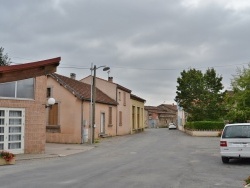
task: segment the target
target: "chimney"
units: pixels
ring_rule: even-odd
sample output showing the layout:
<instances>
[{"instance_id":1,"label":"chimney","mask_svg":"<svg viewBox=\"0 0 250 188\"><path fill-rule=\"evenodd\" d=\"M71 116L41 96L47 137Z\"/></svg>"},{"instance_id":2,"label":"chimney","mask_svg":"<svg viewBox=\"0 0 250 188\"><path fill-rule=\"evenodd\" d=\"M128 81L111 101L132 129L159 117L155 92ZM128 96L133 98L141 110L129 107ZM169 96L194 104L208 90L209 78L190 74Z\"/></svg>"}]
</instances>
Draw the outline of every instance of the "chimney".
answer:
<instances>
[{"instance_id":1,"label":"chimney","mask_svg":"<svg viewBox=\"0 0 250 188\"><path fill-rule=\"evenodd\" d=\"M74 73L70 73L70 78L75 80L76 78L76 74Z\"/></svg>"},{"instance_id":2,"label":"chimney","mask_svg":"<svg viewBox=\"0 0 250 188\"><path fill-rule=\"evenodd\" d=\"M113 82L113 77L108 77L108 81L111 82Z\"/></svg>"}]
</instances>

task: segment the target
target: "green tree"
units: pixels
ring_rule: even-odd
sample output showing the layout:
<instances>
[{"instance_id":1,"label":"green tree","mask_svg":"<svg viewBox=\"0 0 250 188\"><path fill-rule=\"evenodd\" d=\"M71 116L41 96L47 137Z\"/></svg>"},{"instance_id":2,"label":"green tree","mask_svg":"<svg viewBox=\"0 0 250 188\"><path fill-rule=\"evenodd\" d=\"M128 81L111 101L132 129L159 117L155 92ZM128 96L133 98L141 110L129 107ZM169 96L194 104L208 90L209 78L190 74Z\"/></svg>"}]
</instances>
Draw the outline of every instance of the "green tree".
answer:
<instances>
[{"instance_id":1,"label":"green tree","mask_svg":"<svg viewBox=\"0 0 250 188\"><path fill-rule=\"evenodd\" d=\"M177 90L175 100L188 114L188 120L194 121L207 120L217 120L221 118L225 113L225 109L224 100L225 92L222 92L223 86L221 82L223 77L217 75L215 70L212 68L207 70L204 74L199 70L194 69L190 69L186 71L181 72L181 76L177 78Z\"/></svg>"},{"instance_id":2,"label":"green tree","mask_svg":"<svg viewBox=\"0 0 250 188\"><path fill-rule=\"evenodd\" d=\"M227 98L227 108L228 110L227 119L233 122L245 122L250 119L250 64L248 64L248 67L238 68L237 67L236 73L231 82L232 89L232 93Z\"/></svg>"},{"instance_id":3,"label":"green tree","mask_svg":"<svg viewBox=\"0 0 250 188\"><path fill-rule=\"evenodd\" d=\"M6 66L11 64L10 57L9 59L8 54L4 54L4 48L2 47L0 47L0 66Z\"/></svg>"}]
</instances>

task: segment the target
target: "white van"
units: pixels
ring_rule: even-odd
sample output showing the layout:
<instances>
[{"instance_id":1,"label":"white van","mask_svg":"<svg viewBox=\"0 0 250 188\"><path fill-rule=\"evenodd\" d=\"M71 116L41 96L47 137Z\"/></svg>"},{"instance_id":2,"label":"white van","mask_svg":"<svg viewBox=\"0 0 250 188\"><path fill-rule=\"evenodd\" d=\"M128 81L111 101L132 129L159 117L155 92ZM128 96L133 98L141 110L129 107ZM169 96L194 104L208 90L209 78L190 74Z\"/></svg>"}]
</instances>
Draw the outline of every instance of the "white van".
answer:
<instances>
[{"instance_id":1,"label":"white van","mask_svg":"<svg viewBox=\"0 0 250 188\"><path fill-rule=\"evenodd\" d=\"M223 164L224 163L229 163L229 159L234 158L250 158L250 123L238 123L236 124L228 124L225 126L221 136L220 143L220 151Z\"/></svg>"}]
</instances>

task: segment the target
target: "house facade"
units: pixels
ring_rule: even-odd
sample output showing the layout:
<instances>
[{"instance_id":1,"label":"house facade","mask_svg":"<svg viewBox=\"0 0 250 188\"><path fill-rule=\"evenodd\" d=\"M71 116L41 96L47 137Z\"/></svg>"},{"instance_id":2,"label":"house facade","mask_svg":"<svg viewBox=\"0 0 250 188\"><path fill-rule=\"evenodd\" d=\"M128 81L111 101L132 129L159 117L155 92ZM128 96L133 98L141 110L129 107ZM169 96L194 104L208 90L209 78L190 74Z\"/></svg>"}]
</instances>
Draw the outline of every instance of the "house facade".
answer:
<instances>
[{"instance_id":1,"label":"house facade","mask_svg":"<svg viewBox=\"0 0 250 188\"><path fill-rule=\"evenodd\" d=\"M24 64L10 66L0 67L0 75L1 73L0 82L0 150L6 150L16 154L23 153L44 153L45 149L45 133L46 111L45 105L46 105L46 87L47 77L45 75L56 71L56 68L59 64L61 58L54 58L52 59L46 60Z\"/></svg>"},{"instance_id":2,"label":"house facade","mask_svg":"<svg viewBox=\"0 0 250 188\"><path fill-rule=\"evenodd\" d=\"M96 87L99 89L111 98L117 102L117 108L115 114L116 119L115 123L116 131L116 135L123 135L130 134L131 132L131 102L130 98L131 90L128 89L120 85L113 82L113 77L109 77L108 80L105 80L100 78L96 78ZM93 77L89 76L79 81L89 84L91 84Z\"/></svg>"},{"instance_id":3,"label":"house facade","mask_svg":"<svg viewBox=\"0 0 250 188\"><path fill-rule=\"evenodd\" d=\"M133 94L131 94L131 110L132 114L131 121L131 133L135 133L139 132L144 131L145 126L144 113L144 105L146 101L146 100L143 99Z\"/></svg>"},{"instance_id":4,"label":"house facade","mask_svg":"<svg viewBox=\"0 0 250 188\"><path fill-rule=\"evenodd\" d=\"M52 97L56 99L56 104L47 109L48 116L46 128L46 141L56 143L81 143L88 142L91 138L92 134L91 121L91 85L78 81L73 77L69 78L58 74L52 74L48 75L47 88L47 97ZM115 126L116 120L117 102L98 89L96 90L95 119L96 126L95 129L95 138L105 135L110 136L116 136L116 130Z\"/></svg>"}]
</instances>

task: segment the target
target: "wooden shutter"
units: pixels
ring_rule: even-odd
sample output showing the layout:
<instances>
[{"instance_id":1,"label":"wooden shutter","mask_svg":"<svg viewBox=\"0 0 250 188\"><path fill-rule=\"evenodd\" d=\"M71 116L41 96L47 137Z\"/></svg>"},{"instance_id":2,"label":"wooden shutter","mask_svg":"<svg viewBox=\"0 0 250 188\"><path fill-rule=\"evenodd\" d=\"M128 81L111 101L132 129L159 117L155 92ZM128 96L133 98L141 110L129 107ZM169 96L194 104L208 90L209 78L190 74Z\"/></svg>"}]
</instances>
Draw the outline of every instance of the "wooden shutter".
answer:
<instances>
[{"instance_id":1,"label":"wooden shutter","mask_svg":"<svg viewBox=\"0 0 250 188\"><path fill-rule=\"evenodd\" d=\"M119 125L122 126L122 111L119 111Z\"/></svg>"},{"instance_id":2,"label":"wooden shutter","mask_svg":"<svg viewBox=\"0 0 250 188\"><path fill-rule=\"evenodd\" d=\"M58 103L57 103L53 105L49 108L49 120L48 124L51 125L58 125Z\"/></svg>"},{"instance_id":3,"label":"wooden shutter","mask_svg":"<svg viewBox=\"0 0 250 188\"><path fill-rule=\"evenodd\" d=\"M112 126L112 107L109 107L109 122L108 120L110 126L111 124Z\"/></svg>"}]
</instances>

